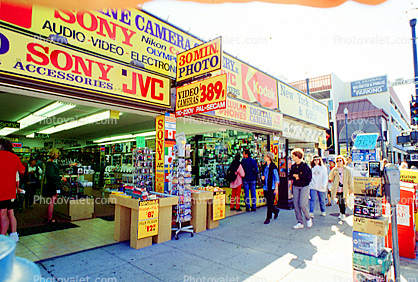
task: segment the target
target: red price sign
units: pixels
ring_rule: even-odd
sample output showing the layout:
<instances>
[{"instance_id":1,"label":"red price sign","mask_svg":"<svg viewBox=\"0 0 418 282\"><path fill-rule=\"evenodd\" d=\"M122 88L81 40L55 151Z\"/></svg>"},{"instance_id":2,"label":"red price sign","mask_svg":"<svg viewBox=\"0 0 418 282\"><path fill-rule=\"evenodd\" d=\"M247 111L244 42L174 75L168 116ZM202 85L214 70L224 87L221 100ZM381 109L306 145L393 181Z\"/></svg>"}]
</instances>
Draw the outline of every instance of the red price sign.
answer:
<instances>
[{"instance_id":1,"label":"red price sign","mask_svg":"<svg viewBox=\"0 0 418 282\"><path fill-rule=\"evenodd\" d=\"M227 108L226 107L227 79L227 74L224 74L177 88L176 103L176 117L180 117L190 115Z\"/></svg>"},{"instance_id":2,"label":"red price sign","mask_svg":"<svg viewBox=\"0 0 418 282\"><path fill-rule=\"evenodd\" d=\"M138 226L138 239L144 238L152 236L158 235L158 218L154 218L156 219L145 220L143 221L139 221Z\"/></svg>"}]
</instances>

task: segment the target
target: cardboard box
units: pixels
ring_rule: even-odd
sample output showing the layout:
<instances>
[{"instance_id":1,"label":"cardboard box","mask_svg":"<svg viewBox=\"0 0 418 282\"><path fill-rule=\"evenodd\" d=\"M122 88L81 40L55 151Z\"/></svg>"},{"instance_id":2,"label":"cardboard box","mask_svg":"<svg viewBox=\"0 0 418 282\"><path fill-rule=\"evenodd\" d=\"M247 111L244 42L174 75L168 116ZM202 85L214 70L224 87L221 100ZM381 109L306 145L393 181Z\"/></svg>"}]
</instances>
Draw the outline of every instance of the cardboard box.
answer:
<instances>
[{"instance_id":1,"label":"cardboard box","mask_svg":"<svg viewBox=\"0 0 418 282\"><path fill-rule=\"evenodd\" d=\"M355 198L354 211L354 216L373 218L378 218L383 215L382 214L382 200L381 198L362 196L356 196Z\"/></svg>"},{"instance_id":2,"label":"cardboard box","mask_svg":"<svg viewBox=\"0 0 418 282\"><path fill-rule=\"evenodd\" d=\"M364 254L358 253L353 253L353 268L357 270L369 273L375 275L383 275L389 272L391 266L393 262L392 255L392 249L385 248L380 255L381 256L376 257Z\"/></svg>"},{"instance_id":3,"label":"cardboard box","mask_svg":"<svg viewBox=\"0 0 418 282\"><path fill-rule=\"evenodd\" d=\"M364 272L356 270L353 270L353 282L367 282L371 281L376 282L386 282L387 280L387 275L381 276L379 276Z\"/></svg>"},{"instance_id":4,"label":"cardboard box","mask_svg":"<svg viewBox=\"0 0 418 282\"><path fill-rule=\"evenodd\" d=\"M380 255L384 249L384 237L361 232L353 231L353 248L354 252L360 253L376 257L380 256Z\"/></svg>"},{"instance_id":5,"label":"cardboard box","mask_svg":"<svg viewBox=\"0 0 418 282\"><path fill-rule=\"evenodd\" d=\"M385 236L388 234L389 224L389 217L385 216L375 219L354 216L353 221L353 231L356 231L381 236Z\"/></svg>"},{"instance_id":6,"label":"cardboard box","mask_svg":"<svg viewBox=\"0 0 418 282\"><path fill-rule=\"evenodd\" d=\"M381 178L377 177L354 177L354 193L359 195L366 196L383 197L383 192L382 187Z\"/></svg>"}]
</instances>

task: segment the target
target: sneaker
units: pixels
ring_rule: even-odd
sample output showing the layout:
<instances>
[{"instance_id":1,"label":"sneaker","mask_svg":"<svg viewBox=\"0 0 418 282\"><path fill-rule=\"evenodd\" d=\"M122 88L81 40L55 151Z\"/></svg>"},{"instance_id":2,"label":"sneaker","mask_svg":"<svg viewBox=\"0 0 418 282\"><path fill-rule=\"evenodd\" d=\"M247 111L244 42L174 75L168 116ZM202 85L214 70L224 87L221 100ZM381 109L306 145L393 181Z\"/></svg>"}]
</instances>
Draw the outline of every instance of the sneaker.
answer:
<instances>
[{"instance_id":1,"label":"sneaker","mask_svg":"<svg viewBox=\"0 0 418 282\"><path fill-rule=\"evenodd\" d=\"M234 211L236 209L234 208L230 208L230 211Z\"/></svg>"},{"instance_id":2,"label":"sneaker","mask_svg":"<svg viewBox=\"0 0 418 282\"><path fill-rule=\"evenodd\" d=\"M270 223L270 219L266 219L264 222L264 224L269 224Z\"/></svg>"},{"instance_id":3,"label":"sneaker","mask_svg":"<svg viewBox=\"0 0 418 282\"><path fill-rule=\"evenodd\" d=\"M280 211L278 209L277 213L274 213L274 219L277 219Z\"/></svg>"},{"instance_id":4,"label":"sneaker","mask_svg":"<svg viewBox=\"0 0 418 282\"><path fill-rule=\"evenodd\" d=\"M326 212L321 212L321 216L325 217L326 216Z\"/></svg>"},{"instance_id":5,"label":"sneaker","mask_svg":"<svg viewBox=\"0 0 418 282\"><path fill-rule=\"evenodd\" d=\"M312 227L313 223L312 218L308 220L307 223L307 227L310 228Z\"/></svg>"},{"instance_id":6,"label":"sneaker","mask_svg":"<svg viewBox=\"0 0 418 282\"><path fill-rule=\"evenodd\" d=\"M19 242L19 237L17 233L18 232L13 232L15 233L11 233L10 232L9 237L16 242Z\"/></svg>"},{"instance_id":7,"label":"sneaker","mask_svg":"<svg viewBox=\"0 0 418 282\"><path fill-rule=\"evenodd\" d=\"M246 208L246 212L250 212L250 208Z\"/></svg>"},{"instance_id":8,"label":"sneaker","mask_svg":"<svg viewBox=\"0 0 418 282\"><path fill-rule=\"evenodd\" d=\"M346 215L344 214L342 214L340 219L342 220L340 221L345 221L346 219Z\"/></svg>"},{"instance_id":9,"label":"sneaker","mask_svg":"<svg viewBox=\"0 0 418 282\"><path fill-rule=\"evenodd\" d=\"M256 208L252 208L251 211L254 212L256 211Z\"/></svg>"},{"instance_id":10,"label":"sneaker","mask_svg":"<svg viewBox=\"0 0 418 282\"><path fill-rule=\"evenodd\" d=\"M294 227L293 225L293 229L303 229L304 227L304 225L300 223L297 223Z\"/></svg>"},{"instance_id":11,"label":"sneaker","mask_svg":"<svg viewBox=\"0 0 418 282\"><path fill-rule=\"evenodd\" d=\"M338 217L340 220L342 216L341 212Z\"/></svg>"},{"instance_id":12,"label":"sneaker","mask_svg":"<svg viewBox=\"0 0 418 282\"><path fill-rule=\"evenodd\" d=\"M309 213L310 217L313 218L314 218L314 213Z\"/></svg>"}]
</instances>

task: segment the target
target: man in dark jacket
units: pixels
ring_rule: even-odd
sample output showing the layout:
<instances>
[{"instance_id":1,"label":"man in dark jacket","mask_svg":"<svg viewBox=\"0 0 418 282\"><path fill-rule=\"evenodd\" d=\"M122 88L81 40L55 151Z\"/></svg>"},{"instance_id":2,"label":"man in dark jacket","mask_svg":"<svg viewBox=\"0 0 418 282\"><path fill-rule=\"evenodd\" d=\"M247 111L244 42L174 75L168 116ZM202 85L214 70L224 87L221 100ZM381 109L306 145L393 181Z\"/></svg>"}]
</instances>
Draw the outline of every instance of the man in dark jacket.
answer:
<instances>
[{"instance_id":1,"label":"man in dark jacket","mask_svg":"<svg viewBox=\"0 0 418 282\"><path fill-rule=\"evenodd\" d=\"M310 187L309 185L311 181L312 177L312 172L307 163L303 161L303 149L297 148L291 151L291 155L292 159L295 163L291 167L289 174L289 179L293 181L293 199L295 211L296 218L298 222L293 228L298 229L304 228L302 212L303 212L306 220L307 227L311 228L313 223L307 207L309 200Z\"/></svg>"},{"instance_id":2,"label":"man in dark jacket","mask_svg":"<svg viewBox=\"0 0 418 282\"><path fill-rule=\"evenodd\" d=\"M250 210L250 200L251 202L251 211L256 211L256 177L259 172L257 164L255 160L251 158L251 154L250 150L246 149L243 154L243 158L241 164L244 170L245 174L243 179L243 183L245 195L245 199L246 211L249 212ZM249 192L251 189L251 201L250 199Z\"/></svg>"}]
</instances>

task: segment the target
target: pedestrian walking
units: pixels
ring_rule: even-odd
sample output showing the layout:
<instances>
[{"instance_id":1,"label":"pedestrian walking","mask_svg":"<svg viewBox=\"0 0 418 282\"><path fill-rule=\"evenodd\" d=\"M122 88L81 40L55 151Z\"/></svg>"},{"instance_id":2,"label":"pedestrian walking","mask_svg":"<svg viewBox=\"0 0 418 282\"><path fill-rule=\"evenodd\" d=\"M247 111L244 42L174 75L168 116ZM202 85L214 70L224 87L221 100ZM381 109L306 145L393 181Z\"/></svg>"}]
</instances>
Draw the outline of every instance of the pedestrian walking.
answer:
<instances>
[{"instance_id":1,"label":"pedestrian walking","mask_svg":"<svg viewBox=\"0 0 418 282\"><path fill-rule=\"evenodd\" d=\"M243 185L245 194L245 198L246 212L249 212L251 207L251 211L256 212L256 178L259 172L257 162L253 159L252 159L250 150L246 149L243 153L243 158L241 164L244 170L245 174L243 178ZM251 197L249 196L251 191Z\"/></svg>"},{"instance_id":2,"label":"pedestrian walking","mask_svg":"<svg viewBox=\"0 0 418 282\"><path fill-rule=\"evenodd\" d=\"M48 160L46 164L45 175L46 183L43 187L42 193L44 197L50 198L47 210L46 223L52 223L56 221L53 218L53 213L54 205L57 199L58 194L58 190L60 190L61 182L61 178L59 172L59 167L55 160L59 158L60 154L59 149L51 149L48 153Z\"/></svg>"},{"instance_id":3,"label":"pedestrian walking","mask_svg":"<svg viewBox=\"0 0 418 282\"><path fill-rule=\"evenodd\" d=\"M332 197L334 200L337 196L340 212L339 219L344 222L346 218L346 201L350 194L354 192L354 183L351 171L346 165L346 160L342 155L338 155L336 159L337 166L331 171L329 176L329 180L333 181L332 190Z\"/></svg>"},{"instance_id":4,"label":"pedestrian walking","mask_svg":"<svg viewBox=\"0 0 418 282\"><path fill-rule=\"evenodd\" d=\"M329 182L327 188L327 196L328 204L327 202L326 206L331 206L332 204L331 192L332 190L332 182L331 180L327 181ZM328 174L329 176L329 174L335 166L335 161L333 159L329 159L329 164L327 170Z\"/></svg>"},{"instance_id":5,"label":"pedestrian walking","mask_svg":"<svg viewBox=\"0 0 418 282\"><path fill-rule=\"evenodd\" d=\"M25 168L18 157L12 152L13 145L9 139L4 138L0 138L0 179L1 183L0 188L0 234L6 235L8 228L8 210L13 210L13 204L14 204L12 200L16 198L16 186L17 172L24 174ZM12 238L16 240L17 234L18 233L14 232L15 235L10 234Z\"/></svg>"},{"instance_id":6,"label":"pedestrian walking","mask_svg":"<svg viewBox=\"0 0 418 282\"><path fill-rule=\"evenodd\" d=\"M317 197L318 196L321 214L321 216L326 216L325 203L326 196L327 192L328 180L328 174L327 169L323 163L321 158L316 155L311 163L312 179L310 185L310 214L311 218L314 218L314 210Z\"/></svg>"},{"instance_id":7,"label":"pedestrian walking","mask_svg":"<svg viewBox=\"0 0 418 282\"><path fill-rule=\"evenodd\" d=\"M274 159L274 154L271 152L266 152L264 158L265 164L263 168L262 173L261 179L264 184L263 188L265 197L267 202L267 215L264 224L269 224L273 214L274 214L274 219L277 219L280 210L276 207L274 205L275 196L278 195L278 189L280 181L278 173L277 167L273 161Z\"/></svg>"},{"instance_id":8,"label":"pedestrian walking","mask_svg":"<svg viewBox=\"0 0 418 282\"><path fill-rule=\"evenodd\" d=\"M230 210L242 211L240 207L240 199L242 183L242 179L245 175L245 173L240 161L240 157L241 157L239 153L238 152L235 156L234 160L231 164L227 171L227 177L230 182L231 180L230 187L232 191L231 190L231 195Z\"/></svg>"},{"instance_id":9,"label":"pedestrian walking","mask_svg":"<svg viewBox=\"0 0 418 282\"><path fill-rule=\"evenodd\" d=\"M308 228L312 228L313 222L308 210L307 205L308 205L310 189L309 185L312 178L312 174L311 170L308 165L303 159L304 154L302 149L296 147L291 153L292 160L295 162L291 167L289 174L289 179L293 181L293 199L295 210L295 215L298 222L293 228L296 229L300 229L304 228L303 214L306 220L306 224Z\"/></svg>"}]
</instances>

